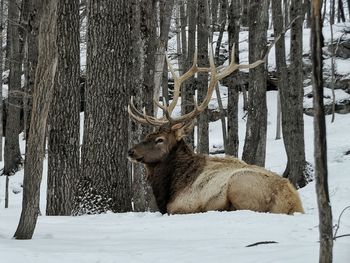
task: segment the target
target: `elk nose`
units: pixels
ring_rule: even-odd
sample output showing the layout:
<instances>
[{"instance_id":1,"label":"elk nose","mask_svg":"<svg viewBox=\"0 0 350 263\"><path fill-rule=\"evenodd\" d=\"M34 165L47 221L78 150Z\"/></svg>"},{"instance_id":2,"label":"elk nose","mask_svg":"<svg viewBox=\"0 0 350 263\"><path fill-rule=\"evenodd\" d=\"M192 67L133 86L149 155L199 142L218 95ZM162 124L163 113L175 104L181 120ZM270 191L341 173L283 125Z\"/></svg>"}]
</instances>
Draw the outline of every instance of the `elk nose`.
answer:
<instances>
[{"instance_id":1,"label":"elk nose","mask_svg":"<svg viewBox=\"0 0 350 263\"><path fill-rule=\"evenodd\" d=\"M130 157L134 155L135 151L133 149L129 149L128 152L128 154Z\"/></svg>"}]
</instances>

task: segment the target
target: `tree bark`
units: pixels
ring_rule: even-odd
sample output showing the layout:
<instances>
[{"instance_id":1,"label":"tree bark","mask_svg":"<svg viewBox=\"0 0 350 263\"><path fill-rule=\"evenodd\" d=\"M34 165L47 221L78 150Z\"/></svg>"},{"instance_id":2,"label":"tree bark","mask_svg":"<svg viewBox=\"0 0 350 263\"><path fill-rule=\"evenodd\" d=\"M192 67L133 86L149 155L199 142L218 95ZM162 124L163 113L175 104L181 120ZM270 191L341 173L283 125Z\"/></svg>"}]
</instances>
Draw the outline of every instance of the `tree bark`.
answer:
<instances>
[{"instance_id":1,"label":"tree bark","mask_svg":"<svg viewBox=\"0 0 350 263\"><path fill-rule=\"evenodd\" d=\"M43 13L40 21L39 38L39 51L38 64L35 81L33 97L33 106L31 118L31 125L25 163L23 187L23 198L21 215L18 227L14 236L17 239L31 239L34 232L39 212L40 186L43 168L43 160L45 155L44 148L46 124L50 105L52 99L54 79L57 63L56 31L57 5L57 1L51 0L42 0Z\"/></svg>"},{"instance_id":2,"label":"tree bark","mask_svg":"<svg viewBox=\"0 0 350 263\"><path fill-rule=\"evenodd\" d=\"M3 72L3 50L1 47L0 52L0 101L0 162L4 161L3 160L3 82L2 78ZM3 36L4 26L4 0L0 0L0 35ZM3 45L3 37L0 37L0 47L4 46Z\"/></svg>"},{"instance_id":3,"label":"tree bark","mask_svg":"<svg viewBox=\"0 0 350 263\"><path fill-rule=\"evenodd\" d=\"M131 55L134 62L130 69L132 76L130 79L132 89L131 93L134 98L135 104L141 108L145 99L144 98L144 93L148 91L143 89L143 81L145 72L143 62L143 56L144 50L140 48L142 45L141 33L140 32L142 26L140 22L141 14L139 0L131 0L132 7L131 9L133 13L131 25L133 25L131 30L132 44L132 53ZM132 198L134 211L138 212L151 211L157 211L157 207L155 201L152 190L146 178L146 170L142 164L135 163L131 163L132 185L132 192L133 194ZM150 128L144 126L137 122L130 121L130 128L131 132L130 141L130 147L140 142L147 133L150 132Z\"/></svg>"},{"instance_id":4,"label":"tree bark","mask_svg":"<svg viewBox=\"0 0 350 263\"><path fill-rule=\"evenodd\" d=\"M314 130L315 134L314 141L315 168L316 188L319 217L320 248L319 257L319 263L331 263L333 256L333 243L332 214L328 189L327 149L326 130L325 118L323 100L323 75L322 71L323 67L322 54L323 43L321 13L321 6L319 0L313 0L312 5L311 43L312 69L313 95L313 102L315 111L314 122Z\"/></svg>"},{"instance_id":5,"label":"tree bark","mask_svg":"<svg viewBox=\"0 0 350 263\"><path fill-rule=\"evenodd\" d=\"M208 48L209 30L208 15L207 15L209 11L208 6L208 0L198 0L197 19L197 23L198 31L197 36L198 58L198 67L208 67L209 62L208 59ZM197 136L198 140L197 147L197 152L207 154L209 154L209 136L208 132L209 128L208 117L208 109L206 108L200 115L198 118L198 129ZM202 102L206 95L208 87L208 73L198 73L197 80L197 84L198 89L197 93L198 99L198 103Z\"/></svg>"},{"instance_id":6,"label":"tree bark","mask_svg":"<svg viewBox=\"0 0 350 263\"><path fill-rule=\"evenodd\" d=\"M57 71L55 76L54 93L49 115L48 138L48 167L47 198L46 215L70 215L73 208L73 201L74 193L79 176L80 128L80 65L79 20L79 0L70 0L69 2L59 1L57 13L58 18L57 23L57 36L58 58Z\"/></svg>"},{"instance_id":7,"label":"tree bark","mask_svg":"<svg viewBox=\"0 0 350 263\"><path fill-rule=\"evenodd\" d=\"M303 99L304 95L303 86L303 75L302 52L302 43L303 9L302 0L296 0L292 2L290 11L291 15L291 21L294 21L291 26L291 41L289 77L289 87L281 90L282 118L282 128L284 143L288 160L286 168L284 172L284 177L288 178L296 187L303 187L307 184L306 177L306 162L305 155L304 132L303 109ZM282 41L279 41L278 45L280 45Z\"/></svg>"},{"instance_id":8,"label":"tree bark","mask_svg":"<svg viewBox=\"0 0 350 263\"><path fill-rule=\"evenodd\" d=\"M7 175L11 175L18 171L19 167L22 163L22 159L19 144L20 122L20 110L22 106L21 71L23 58L20 44L19 29L19 22L20 15L17 1L9 1L8 9L9 29L8 28L10 72L9 77L8 102L7 108L6 129L4 155L4 169L3 174Z\"/></svg>"},{"instance_id":9,"label":"tree bark","mask_svg":"<svg viewBox=\"0 0 350 263\"><path fill-rule=\"evenodd\" d=\"M79 182L76 201L77 205L73 214L95 214L109 211L118 212L131 211L131 182L129 174L127 157L129 120L126 106L129 102L130 94L129 80L132 76L129 68L133 63L131 53L132 40L130 31L131 23L131 9L130 1L116 1L110 0L104 1L90 0L88 6L87 74L85 96L85 110L84 131L81 162L81 181Z\"/></svg>"},{"instance_id":10,"label":"tree bark","mask_svg":"<svg viewBox=\"0 0 350 263\"><path fill-rule=\"evenodd\" d=\"M228 94L227 117L227 148L225 149L225 153L233 156L238 157L239 140L238 131L238 111L239 89L239 85L232 80L228 82ZM231 4L229 9L228 16L229 21L228 24L229 46L229 51L231 55L232 48L235 48L235 62L239 64L239 39L240 17L240 0L233 0ZM233 75L237 75L236 71Z\"/></svg>"},{"instance_id":11,"label":"tree bark","mask_svg":"<svg viewBox=\"0 0 350 263\"><path fill-rule=\"evenodd\" d=\"M21 7L21 23L20 21L21 28L20 33L24 43L24 59L23 63L25 82L24 80L23 97L23 103L24 135L27 141L29 132L32 101L31 96L32 98L33 89L35 78L35 73L38 60L38 33L40 20L41 4L40 0L23 0Z\"/></svg>"},{"instance_id":12,"label":"tree bark","mask_svg":"<svg viewBox=\"0 0 350 263\"><path fill-rule=\"evenodd\" d=\"M263 64L253 69L250 69L249 96L248 116L247 123L245 142L242 157L243 160L250 164L255 164L263 167L265 163L266 141L267 117L266 94L266 74L265 65ZM262 55L266 47L267 40L266 37L266 33L268 25L268 1L251 0L249 8L249 63L252 63L262 58Z\"/></svg>"},{"instance_id":13,"label":"tree bark","mask_svg":"<svg viewBox=\"0 0 350 263\"><path fill-rule=\"evenodd\" d=\"M192 65L193 61L193 57L195 53L196 47L196 36L197 14L197 0L188 1L187 5L188 23L187 52L186 51L187 56L185 64L186 64L183 72L186 72ZM193 97L195 93L196 84L194 78L190 78L184 83L181 89L181 114L183 115L193 110ZM193 148L194 146L194 135L192 131L185 139L188 144Z\"/></svg>"}]
</instances>

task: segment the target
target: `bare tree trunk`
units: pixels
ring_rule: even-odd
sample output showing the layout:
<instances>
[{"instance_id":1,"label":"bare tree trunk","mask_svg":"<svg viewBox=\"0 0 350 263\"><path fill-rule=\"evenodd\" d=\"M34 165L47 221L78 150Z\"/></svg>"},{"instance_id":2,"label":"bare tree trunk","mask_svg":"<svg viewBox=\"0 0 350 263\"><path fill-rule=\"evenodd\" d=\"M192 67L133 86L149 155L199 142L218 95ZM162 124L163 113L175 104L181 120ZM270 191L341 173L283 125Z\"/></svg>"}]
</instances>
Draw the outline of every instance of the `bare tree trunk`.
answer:
<instances>
[{"instance_id":1,"label":"bare tree trunk","mask_svg":"<svg viewBox=\"0 0 350 263\"><path fill-rule=\"evenodd\" d=\"M289 10L290 4L290 0L283 0L284 17L284 27L288 27L286 26L289 25L290 21L290 15Z\"/></svg>"},{"instance_id":2,"label":"bare tree trunk","mask_svg":"<svg viewBox=\"0 0 350 263\"><path fill-rule=\"evenodd\" d=\"M3 160L3 82L2 78L3 72L3 50L1 47L0 52L0 162L4 161ZM4 0L1 0L0 3L0 47L4 46L3 45L3 41L4 22Z\"/></svg>"},{"instance_id":3,"label":"bare tree trunk","mask_svg":"<svg viewBox=\"0 0 350 263\"><path fill-rule=\"evenodd\" d=\"M283 137L288 160L286 168L284 172L284 177L288 178L296 187L304 187L307 183L306 179L307 173L306 166L304 136L303 105L303 99L304 95L303 84L302 43L303 9L302 0L293 0L291 6L291 20L294 21L291 26L291 41L289 79L289 87L285 89L281 89L282 119L282 125Z\"/></svg>"},{"instance_id":4,"label":"bare tree trunk","mask_svg":"<svg viewBox=\"0 0 350 263\"><path fill-rule=\"evenodd\" d=\"M46 215L71 215L73 208L74 195L79 176L80 142L80 67L79 18L79 0L70 0L69 2L59 1L57 13L58 18L57 23L57 36L58 58L57 72L55 76L54 93L49 115L48 138L48 167L47 196ZM69 70L66 69L69 64Z\"/></svg>"},{"instance_id":5,"label":"bare tree trunk","mask_svg":"<svg viewBox=\"0 0 350 263\"><path fill-rule=\"evenodd\" d=\"M10 68L9 81L8 98L5 141L4 156L4 169L3 173L6 175L11 175L17 171L22 162L22 159L19 146L20 120L20 110L22 106L21 74L22 56L19 33L19 27L18 25L20 20L19 9L16 1L9 1L8 11L9 27L8 34L9 42L9 52Z\"/></svg>"},{"instance_id":6,"label":"bare tree trunk","mask_svg":"<svg viewBox=\"0 0 350 263\"><path fill-rule=\"evenodd\" d=\"M243 160L250 164L255 164L263 167L265 163L266 143L267 117L266 94L266 74L265 65L261 65L253 69L250 69L249 98L248 114L246 134L244 147L242 157ZM266 34L268 23L268 1L250 0L249 19L249 63L252 63L262 58L267 43Z\"/></svg>"},{"instance_id":7,"label":"bare tree trunk","mask_svg":"<svg viewBox=\"0 0 350 263\"><path fill-rule=\"evenodd\" d=\"M188 36L187 41L188 39L187 48L188 46L187 53L186 64L184 72L187 71L192 64L195 51L196 37L197 13L197 0L192 0L187 3L188 15L189 19L188 26ZM196 86L194 78L191 78L185 82L181 89L181 114L183 115L193 110L193 97L195 93L195 88ZM192 131L187 137L186 140L189 145L194 146L194 136Z\"/></svg>"},{"instance_id":8,"label":"bare tree trunk","mask_svg":"<svg viewBox=\"0 0 350 263\"><path fill-rule=\"evenodd\" d=\"M344 11L343 2L342 0L338 0L338 23L343 22L345 22L346 21Z\"/></svg>"},{"instance_id":9,"label":"bare tree trunk","mask_svg":"<svg viewBox=\"0 0 350 263\"><path fill-rule=\"evenodd\" d=\"M282 11L281 0L272 1L272 13L274 28L274 33L275 37L281 36L279 40L275 45L276 61L276 65L278 76L278 86L277 105L278 111L277 109L276 139L281 139L281 117L282 105L284 106L283 111L284 109L285 117L288 113L289 108L285 107L284 100L288 100L288 88L289 90L288 81L288 75L286 62L285 45L285 38L283 34L282 35L283 29L283 23L284 19ZM281 96L283 100L281 102Z\"/></svg>"},{"instance_id":10,"label":"bare tree trunk","mask_svg":"<svg viewBox=\"0 0 350 263\"><path fill-rule=\"evenodd\" d=\"M330 0L330 24L333 25L335 21L335 0Z\"/></svg>"},{"instance_id":11,"label":"bare tree trunk","mask_svg":"<svg viewBox=\"0 0 350 263\"><path fill-rule=\"evenodd\" d=\"M132 14L130 0L118 1L110 0L106 1L92 0L88 2L88 16L87 75L85 97L85 111L83 144L81 154L81 180L78 187L77 196L77 206L73 214L94 214L108 211L123 212L131 211L131 180L126 157L128 148L129 130L129 119L126 106L129 101L131 88L128 80L133 76L128 67L133 63L131 53L132 40L130 31Z\"/></svg>"},{"instance_id":12,"label":"bare tree trunk","mask_svg":"<svg viewBox=\"0 0 350 263\"><path fill-rule=\"evenodd\" d=\"M212 24L213 28L213 32L215 32L217 30L218 26L218 12L219 0L211 0L210 12L211 14L211 21L208 21L208 23Z\"/></svg>"},{"instance_id":13,"label":"bare tree trunk","mask_svg":"<svg viewBox=\"0 0 350 263\"><path fill-rule=\"evenodd\" d=\"M186 8L185 0L177 0L179 1L180 9L180 13L181 33L181 51L180 58L181 62L179 68L180 66L180 72L185 72L186 67L187 51L187 43L188 39L187 35L187 31L186 29L188 25L188 8Z\"/></svg>"},{"instance_id":14,"label":"bare tree trunk","mask_svg":"<svg viewBox=\"0 0 350 263\"><path fill-rule=\"evenodd\" d=\"M197 36L198 58L198 67L208 67L208 46L209 34L208 11L208 0L198 0L197 19L198 32ZM208 132L209 128L208 117L208 109L205 109L202 114L198 118L198 131L197 136L198 140L197 147L197 152L207 154L209 154L209 136ZM198 85L197 84L198 91L197 89L198 102L201 103L205 97L207 92L208 84L208 73L198 73L197 81Z\"/></svg>"},{"instance_id":15,"label":"bare tree trunk","mask_svg":"<svg viewBox=\"0 0 350 263\"><path fill-rule=\"evenodd\" d=\"M132 88L131 93L134 96L136 105L143 105L144 98L146 90L143 89L144 70L143 65L144 49L139 47L142 47L141 32L140 34L141 26L140 20L141 14L139 0L131 0L132 5L131 9L133 13L132 18L132 29L131 33L132 41L132 60L134 61L130 70L132 74L130 82ZM145 168L142 164L132 163L131 166L132 173L133 207L134 211L140 212L149 211L157 211L157 207L155 201L151 188L147 180ZM130 147L139 142L146 133L150 131L149 127L145 127L139 123L130 121L131 136L130 137Z\"/></svg>"},{"instance_id":16,"label":"bare tree trunk","mask_svg":"<svg viewBox=\"0 0 350 263\"><path fill-rule=\"evenodd\" d=\"M314 122L314 128L315 136L314 140L315 162L315 168L316 188L319 216L320 249L319 256L319 263L332 263L333 251L332 214L328 189L327 149L326 130L325 118L323 100L323 75L322 71L323 67L322 57L323 39L322 32L321 9L320 0L312 0L312 16L311 39L312 72L313 90L313 102L315 111Z\"/></svg>"},{"instance_id":17,"label":"bare tree trunk","mask_svg":"<svg viewBox=\"0 0 350 263\"><path fill-rule=\"evenodd\" d=\"M174 5L174 0L168 1L160 0L160 34L157 48L155 65L154 84L154 99L159 100L160 89L163 81L164 72L164 68L167 69L165 66L165 51L167 50L169 30L170 30L170 23L172 12ZM163 96L166 100L168 104L167 90L163 86L162 92ZM154 112L156 117L158 108L156 104L154 104Z\"/></svg>"},{"instance_id":18,"label":"bare tree trunk","mask_svg":"<svg viewBox=\"0 0 350 263\"><path fill-rule=\"evenodd\" d=\"M36 73L36 79L34 87L33 100L33 105L27 155L26 156L24 174L22 211L18 227L14 236L17 239L31 239L34 232L39 212L40 186L43 168L43 160L45 155L44 151L45 131L49 109L53 94L53 86L57 63L56 31L57 5L57 1L51 0L42 0L43 12L40 23L39 36L39 50L38 65Z\"/></svg>"},{"instance_id":19,"label":"bare tree trunk","mask_svg":"<svg viewBox=\"0 0 350 263\"><path fill-rule=\"evenodd\" d=\"M22 10L26 10L25 14L22 14L22 25L25 26L26 30L25 34L26 38L25 50L26 58L24 62L25 81L24 90L23 104L24 118L24 130L25 134L26 142L28 141L29 132L31 116L32 100L32 96L35 79L35 74L38 61L38 35L40 19L41 7L41 0L23 0L22 5Z\"/></svg>"},{"instance_id":20,"label":"bare tree trunk","mask_svg":"<svg viewBox=\"0 0 350 263\"><path fill-rule=\"evenodd\" d=\"M238 133L238 111L239 89L239 85L232 80L228 82L228 94L227 117L227 146L225 149L225 153L233 156L238 157L239 138ZM229 8L228 17L229 21L228 25L229 45L229 51L231 55L232 48L235 48L235 57L236 63L239 63L239 41L240 15L240 0L233 0ZM233 75L237 75L236 71Z\"/></svg>"}]
</instances>

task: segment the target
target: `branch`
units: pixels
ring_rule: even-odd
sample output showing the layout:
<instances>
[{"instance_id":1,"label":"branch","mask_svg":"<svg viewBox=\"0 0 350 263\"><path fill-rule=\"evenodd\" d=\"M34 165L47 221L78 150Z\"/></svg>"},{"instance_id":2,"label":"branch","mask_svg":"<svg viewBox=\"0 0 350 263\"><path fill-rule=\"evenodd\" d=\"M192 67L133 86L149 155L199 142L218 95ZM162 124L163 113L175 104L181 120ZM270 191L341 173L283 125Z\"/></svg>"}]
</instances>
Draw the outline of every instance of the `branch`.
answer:
<instances>
[{"instance_id":1,"label":"branch","mask_svg":"<svg viewBox=\"0 0 350 263\"><path fill-rule=\"evenodd\" d=\"M335 226L335 231L333 235L333 240L334 240L339 237L342 237L347 236L350 234L337 236L336 235L339 229L340 225L340 220L344 212L348 209L350 209L350 206L348 206L344 208L340 214L338 218L338 221L336 225Z\"/></svg>"},{"instance_id":2,"label":"branch","mask_svg":"<svg viewBox=\"0 0 350 263\"><path fill-rule=\"evenodd\" d=\"M251 247L260 245L265 244L279 243L275 241L260 241L262 242L258 242L245 246L247 247Z\"/></svg>"}]
</instances>

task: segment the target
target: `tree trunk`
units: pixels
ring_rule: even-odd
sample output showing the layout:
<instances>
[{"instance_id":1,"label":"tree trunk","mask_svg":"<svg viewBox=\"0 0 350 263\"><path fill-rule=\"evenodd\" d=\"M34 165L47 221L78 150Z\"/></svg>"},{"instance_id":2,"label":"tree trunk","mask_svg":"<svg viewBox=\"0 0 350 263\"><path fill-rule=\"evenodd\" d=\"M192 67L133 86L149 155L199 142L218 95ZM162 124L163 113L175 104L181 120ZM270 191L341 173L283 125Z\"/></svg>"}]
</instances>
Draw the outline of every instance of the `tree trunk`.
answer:
<instances>
[{"instance_id":1,"label":"tree trunk","mask_svg":"<svg viewBox=\"0 0 350 263\"><path fill-rule=\"evenodd\" d=\"M164 69L167 69L165 61L165 52L167 49L168 43L168 39L170 27L170 23L172 12L174 5L174 0L169 1L161 0L159 4L160 4L160 35L158 40L158 44L157 48L155 65L154 84L154 94L155 92L154 99L159 101L159 97L161 86L163 87L162 92L163 96L166 100L167 104L168 102L167 91L163 85L160 85L163 83ZM154 102L154 111L156 117L158 108ZM166 80L167 83L167 77Z\"/></svg>"},{"instance_id":2,"label":"tree trunk","mask_svg":"<svg viewBox=\"0 0 350 263\"><path fill-rule=\"evenodd\" d=\"M0 52L0 101L0 162L4 161L3 160L3 82L2 78L3 74L3 50L1 47ZM4 26L4 0L0 0L0 35L3 36ZM0 47L4 46L3 45L3 37L0 37Z\"/></svg>"},{"instance_id":3,"label":"tree trunk","mask_svg":"<svg viewBox=\"0 0 350 263\"><path fill-rule=\"evenodd\" d=\"M232 80L228 84L228 94L227 117L227 149L225 149L225 153L233 156L238 157L239 138L238 133L238 111L239 89L239 85ZM240 0L233 0L230 6L228 14L229 22L228 26L229 44L229 51L231 55L232 48L235 48L235 57L236 63L239 63L239 39L240 17ZM236 71L233 75L237 75Z\"/></svg>"},{"instance_id":4,"label":"tree trunk","mask_svg":"<svg viewBox=\"0 0 350 263\"><path fill-rule=\"evenodd\" d=\"M286 100L292 99L288 97L288 90L290 89L288 85L288 75L286 62L285 45L285 38L282 32L284 31L283 27L283 23L284 19L282 9L282 0L272 1L272 14L274 29L274 33L275 37L280 37L279 41L275 45L275 49L276 65L278 77L278 98L277 105L278 111L277 120L276 139L280 139L281 135L280 134L280 130L281 110L283 114L282 118L283 120L283 116L287 116L289 108L285 106L287 104Z\"/></svg>"},{"instance_id":5,"label":"tree trunk","mask_svg":"<svg viewBox=\"0 0 350 263\"><path fill-rule=\"evenodd\" d=\"M208 8L208 0L198 0L197 19L198 32L197 35L198 59L198 67L208 67L209 62L208 59L208 51L209 29L208 17L207 15L209 11ZM209 154L209 136L208 132L209 128L208 117L208 109L206 109L198 116L198 131L197 136L198 140L197 147L197 152L207 154ZM208 87L208 73L198 73L197 80L197 84L198 89L197 93L198 99L198 103L202 102L206 95Z\"/></svg>"},{"instance_id":6,"label":"tree trunk","mask_svg":"<svg viewBox=\"0 0 350 263\"><path fill-rule=\"evenodd\" d=\"M26 10L25 14L22 14L22 23L26 30L25 37L26 35L26 40L25 49L26 59L24 63L25 80L23 101L24 121L24 130L25 134L26 142L28 141L29 132L31 116L32 102L32 96L35 79L35 74L38 61L38 35L40 19L41 8L41 0L23 0L22 5L22 10Z\"/></svg>"},{"instance_id":7,"label":"tree trunk","mask_svg":"<svg viewBox=\"0 0 350 263\"><path fill-rule=\"evenodd\" d=\"M287 166L284 172L284 177L288 178L296 187L302 187L306 185L306 163L305 156L304 133L303 108L303 98L304 94L303 87L303 75L302 52L302 36L303 14L303 9L302 0L296 0L292 2L290 11L291 15L291 21L295 21L291 26L291 43L289 77L289 87L284 89L282 86L281 93L282 117L282 128L284 143L288 159ZM282 41L279 41L279 46Z\"/></svg>"},{"instance_id":8,"label":"tree trunk","mask_svg":"<svg viewBox=\"0 0 350 263\"><path fill-rule=\"evenodd\" d=\"M250 77L249 88L249 97L248 116L245 141L242 158L245 161L250 164L255 164L263 167L265 163L266 141L267 117L266 94L266 74L265 65L263 64L253 69L250 69L249 73ZM262 54L266 47L267 40L266 37L266 33L268 25L268 1L250 0L249 19L249 63L252 63L262 58Z\"/></svg>"},{"instance_id":9,"label":"tree trunk","mask_svg":"<svg viewBox=\"0 0 350 263\"><path fill-rule=\"evenodd\" d=\"M187 2L188 25L188 29L187 46L188 48L186 53L187 55L185 66L183 72L185 72L191 67L193 62L193 58L196 48L196 36L197 14L197 0ZM195 79L192 77L186 81L182 86L181 91L181 114L183 115L193 110L193 97L195 93L196 84L195 83ZM192 131L185 139L188 144L193 148L194 146L194 135Z\"/></svg>"},{"instance_id":10,"label":"tree trunk","mask_svg":"<svg viewBox=\"0 0 350 263\"><path fill-rule=\"evenodd\" d=\"M188 17L187 12L188 14L188 8L186 8L185 0L177 0L179 1L180 9L180 14L181 34L181 54L179 54L180 56L181 63L179 67L180 67L180 72L185 72L186 67L187 51L187 43L188 39L187 34L187 29L186 29L188 25Z\"/></svg>"},{"instance_id":11,"label":"tree trunk","mask_svg":"<svg viewBox=\"0 0 350 263\"><path fill-rule=\"evenodd\" d=\"M219 0L211 0L211 6L210 10L211 16L211 21L207 21L212 24L213 28L213 32L214 32L219 28L218 19L218 12Z\"/></svg>"},{"instance_id":12,"label":"tree trunk","mask_svg":"<svg viewBox=\"0 0 350 263\"><path fill-rule=\"evenodd\" d=\"M75 188L78 181L79 169L80 135L79 137L80 123L80 65L79 61L80 57L79 28L79 0L70 0L69 2L59 1L57 9L57 36L58 58L57 71L55 76L54 93L49 115L48 140L48 170L47 193L47 202L46 211L47 215L70 215L73 208L73 200Z\"/></svg>"},{"instance_id":13,"label":"tree trunk","mask_svg":"<svg viewBox=\"0 0 350 263\"><path fill-rule=\"evenodd\" d=\"M4 155L4 169L3 173L6 175L11 175L18 171L19 167L22 163L22 159L19 146L20 120L20 110L22 106L21 74L22 62L22 54L20 45L19 30L18 23L19 25L19 10L17 1L9 1L8 11L9 27L8 33L9 45L10 74L9 75L8 103L7 108L6 129Z\"/></svg>"},{"instance_id":14,"label":"tree trunk","mask_svg":"<svg viewBox=\"0 0 350 263\"><path fill-rule=\"evenodd\" d=\"M314 141L315 163L315 168L316 188L319 216L320 249L319 256L319 263L331 263L333 258L332 254L333 244L332 214L328 189L327 149L325 117L323 101L323 75L322 71L323 67L322 57L323 39L322 32L321 9L320 0L312 0L312 16L311 39L312 72L313 90L313 102L315 111L314 122L314 128L315 136Z\"/></svg>"},{"instance_id":15,"label":"tree trunk","mask_svg":"<svg viewBox=\"0 0 350 263\"><path fill-rule=\"evenodd\" d=\"M49 109L53 94L54 79L57 63L56 31L57 5L57 1L51 0L42 0L43 13L40 21L39 38L39 49L38 66L36 72L36 79L34 87L33 102L30 131L25 163L23 187L23 194L22 211L18 227L14 236L17 239L31 239L33 235L39 212L40 186L43 168L43 160L45 155L44 148L46 123L48 115Z\"/></svg>"},{"instance_id":16,"label":"tree trunk","mask_svg":"<svg viewBox=\"0 0 350 263\"><path fill-rule=\"evenodd\" d=\"M344 11L343 2L342 0L338 0L338 23L343 22L345 22L345 16Z\"/></svg>"},{"instance_id":17,"label":"tree trunk","mask_svg":"<svg viewBox=\"0 0 350 263\"><path fill-rule=\"evenodd\" d=\"M144 68L143 67L143 49L140 49L142 43L140 30L141 30L140 18L141 12L138 0L131 1L133 6L131 9L133 13L132 18L132 28L131 32L132 42L132 53L131 55L134 62L129 70L133 74L130 79L130 84L132 88L131 93L134 97L135 104L142 107L146 90L143 89ZM135 212L153 211L157 211L157 207L155 201L152 190L147 180L145 168L142 164L135 163L131 163L132 185L132 192L133 208ZM130 121L130 128L131 132L130 141L130 147L140 142L144 135L150 131L150 127L145 127L139 123Z\"/></svg>"},{"instance_id":18,"label":"tree trunk","mask_svg":"<svg viewBox=\"0 0 350 263\"><path fill-rule=\"evenodd\" d=\"M116 1L110 0L106 1L90 0L88 4L88 23L87 60L85 100L85 110L84 131L81 162L81 180L78 185L77 198L77 206L73 214L95 214L109 211L118 212L131 211L131 179L128 172L128 162L126 157L128 146L128 132L129 120L126 106L129 102L130 92L129 80L132 76L129 68L133 63L131 53L132 40L130 31L132 11L130 1Z\"/></svg>"}]
</instances>

